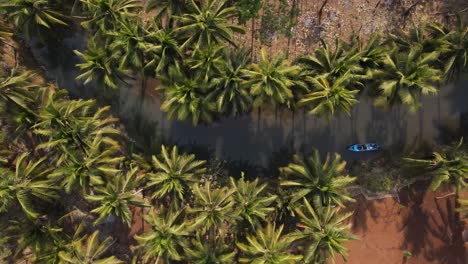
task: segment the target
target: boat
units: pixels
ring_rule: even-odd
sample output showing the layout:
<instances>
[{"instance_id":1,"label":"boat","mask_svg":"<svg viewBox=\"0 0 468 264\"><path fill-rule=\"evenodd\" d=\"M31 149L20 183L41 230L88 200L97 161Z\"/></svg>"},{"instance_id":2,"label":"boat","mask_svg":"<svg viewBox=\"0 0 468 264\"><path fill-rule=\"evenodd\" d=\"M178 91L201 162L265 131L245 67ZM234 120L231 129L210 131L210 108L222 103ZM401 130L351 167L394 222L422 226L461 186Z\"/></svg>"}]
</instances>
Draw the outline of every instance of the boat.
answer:
<instances>
[{"instance_id":1,"label":"boat","mask_svg":"<svg viewBox=\"0 0 468 264\"><path fill-rule=\"evenodd\" d=\"M349 151L358 152L363 152L376 151L380 150L380 146L378 144L374 143L366 143L362 144L356 144L352 145L347 148Z\"/></svg>"}]
</instances>

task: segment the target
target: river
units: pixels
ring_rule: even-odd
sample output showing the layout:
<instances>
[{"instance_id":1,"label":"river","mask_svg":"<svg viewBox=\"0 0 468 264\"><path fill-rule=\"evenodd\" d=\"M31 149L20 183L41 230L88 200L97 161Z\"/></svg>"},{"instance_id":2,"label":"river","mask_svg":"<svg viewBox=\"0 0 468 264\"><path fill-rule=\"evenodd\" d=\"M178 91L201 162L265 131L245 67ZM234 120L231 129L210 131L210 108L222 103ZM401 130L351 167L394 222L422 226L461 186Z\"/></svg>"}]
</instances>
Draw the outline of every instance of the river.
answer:
<instances>
[{"instance_id":1,"label":"river","mask_svg":"<svg viewBox=\"0 0 468 264\"><path fill-rule=\"evenodd\" d=\"M458 131L460 126L460 116L468 111L468 80L465 79L443 87L437 96L423 96L421 112L411 113L406 106L398 106L386 112L373 106L372 100L368 98L360 98L360 102L353 110L351 116L343 115L334 118L330 121L307 115L301 110L293 114L289 111L268 112L263 110L259 116L257 110L246 116L234 118L223 118L214 124L193 126L188 122L168 121L165 113L160 110L160 100L155 96L145 96L143 106L141 102L139 83L135 83L134 88L122 87L120 91L118 110L113 113L120 117L132 137L142 146L156 148L159 142L164 142L184 146L205 158L211 155L220 159L259 166L267 167L295 152L310 152L314 147L322 153L338 152L347 160L371 159L376 153L352 153L346 150L347 146L355 143L374 142L379 143L385 149L400 152L414 148L424 143L435 144L442 142L448 131ZM64 40L61 46L51 49L32 41L31 46L34 56L46 69L49 78L57 83L59 87L67 89L74 97L89 98L95 96L97 91L92 87L84 86L74 78L80 73L75 66L80 61L72 51L74 49L83 50L86 45L81 34ZM154 89L156 83L149 80L147 90ZM139 119L138 113L143 113Z\"/></svg>"}]
</instances>

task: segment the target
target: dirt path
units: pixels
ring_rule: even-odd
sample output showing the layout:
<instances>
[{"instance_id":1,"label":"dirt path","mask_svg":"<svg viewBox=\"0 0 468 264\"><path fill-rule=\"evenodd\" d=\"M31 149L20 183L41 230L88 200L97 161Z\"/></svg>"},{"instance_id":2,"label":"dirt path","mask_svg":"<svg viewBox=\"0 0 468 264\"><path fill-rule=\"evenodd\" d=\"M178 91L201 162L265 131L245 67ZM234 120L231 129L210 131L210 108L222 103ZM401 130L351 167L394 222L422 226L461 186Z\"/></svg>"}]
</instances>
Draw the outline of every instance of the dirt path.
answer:
<instances>
[{"instance_id":1,"label":"dirt path","mask_svg":"<svg viewBox=\"0 0 468 264\"><path fill-rule=\"evenodd\" d=\"M387 264L406 263L411 264L422 263L434 263L461 264L465 263L463 242L461 237L463 226L454 210L454 195L444 199L435 199L450 191L444 190L436 192L428 191L428 182L422 182L402 190L399 196L401 204L394 197L380 200L368 201L361 197L349 208L355 212L352 219L353 231L361 240L351 242L346 245L349 250L349 258L347 263L356 264L376 263ZM409 251L413 255L406 262L403 256L403 251ZM340 258L336 263L344 263Z\"/></svg>"}]
</instances>

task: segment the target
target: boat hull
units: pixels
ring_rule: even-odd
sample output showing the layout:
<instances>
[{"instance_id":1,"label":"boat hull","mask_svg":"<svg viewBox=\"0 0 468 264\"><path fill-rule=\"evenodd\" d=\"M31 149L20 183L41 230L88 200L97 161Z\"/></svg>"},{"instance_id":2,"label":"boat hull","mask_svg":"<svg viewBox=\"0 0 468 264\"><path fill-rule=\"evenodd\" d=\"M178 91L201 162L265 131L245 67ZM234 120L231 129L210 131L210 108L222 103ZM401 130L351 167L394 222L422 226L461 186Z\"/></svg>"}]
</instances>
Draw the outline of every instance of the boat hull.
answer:
<instances>
[{"instance_id":1,"label":"boat hull","mask_svg":"<svg viewBox=\"0 0 468 264\"><path fill-rule=\"evenodd\" d=\"M380 150L380 146L378 144L374 143L367 143L363 144L356 144L352 145L347 148L349 151L356 152L367 152L376 151Z\"/></svg>"}]
</instances>

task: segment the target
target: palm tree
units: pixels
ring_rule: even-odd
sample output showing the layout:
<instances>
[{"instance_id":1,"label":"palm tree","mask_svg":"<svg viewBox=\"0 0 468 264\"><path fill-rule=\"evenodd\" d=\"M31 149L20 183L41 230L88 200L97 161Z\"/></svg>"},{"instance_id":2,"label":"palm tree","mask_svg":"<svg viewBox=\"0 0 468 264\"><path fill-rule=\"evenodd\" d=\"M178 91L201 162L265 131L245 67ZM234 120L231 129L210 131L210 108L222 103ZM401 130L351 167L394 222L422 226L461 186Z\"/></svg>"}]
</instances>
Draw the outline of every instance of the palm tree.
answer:
<instances>
[{"instance_id":1,"label":"palm tree","mask_svg":"<svg viewBox=\"0 0 468 264\"><path fill-rule=\"evenodd\" d=\"M305 263L327 263L331 260L334 264L334 259L336 254L341 255L346 262L347 250L343 245L345 242L356 239L353 235L349 233L350 225L344 223L353 213L339 214L339 209L334 209L329 205L324 207L318 204L314 208L305 198L303 199L305 212L299 207L295 209L300 218L300 226L302 230L295 233L297 237L310 243L305 250L304 259Z\"/></svg>"},{"instance_id":2,"label":"palm tree","mask_svg":"<svg viewBox=\"0 0 468 264\"><path fill-rule=\"evenodd\" d=\"M239 259L240 263L253 263L276 264L292 264L297 262L302 259L302 255L294 255L288 252L290 247L295 239L291 234L282 235L283 231L283 224L277 230L274 224L268 223L268 225L263 229L258 230L255 235L248 235L247 238L248 243L236 243L242 253L242 257Z\"/></svg>"},{"instance_id":3,"label":"palm tree","mask_svg":"<svg viewBox=\"0 0 468 264\"><path fill-rule=\"evenodd\" d=\"M234 7L227 7L227 0L213 0L201 1L201 4L197 4L194 0L190 0L189 3L194 13L186 14L178 18L181 25L175 30L182 36L189 36L182 45L183 49L188 48L190 44L195 49L196 49L214 44L221 44L224 42L228 42L235 46L232 40L232 36L234 32L244 33L244 29L240 26L234 24L229 21L232 18L238 15L238 10Z\"/></svg>"},{"instance_id":4,"label":"palm tree","mask_svg":"<svg viewBox=\"0 0 468 264\"><path fill-rule=\"evenodd\" d=\"M33 259L38 262L43 261L51 261L47 263L57 263L53 260L58 260L58 249L63 249L65 246L67 241L66 237L61 228L57 226L52 219L45 215L44 215L34 219L28 218L24 218L17 220L10 221L10 225L6 230L9 237L15 239L17 242L16 251L15 255L21 257L24 250L28 247L32 252L34 257Z\"/></svg>"},{"instance_id":5,"label":"palm tree","mask_svg":"<svg viewBox=\"0 0 468 264\"><path fill-rule=\"evenodd\" d=\"M162 110L168 113L168 118L172 119L177 115L177 119L183 121L187 119L191 119L193 125L197 125L201 121L208 123L212 122L214 117L213 117L216 107L213 102L206 100L206 95L214 84L203 81L201 76L197 75L192 77L187 76L182 70L174 67L169 68L169 76L170 80L164 80L163 89L165 93L163 102L161 106Z\"/></svg>"},{"instance_id":6,"label":"palm tree","mask_svg":"<svg viewBox=\"0 0 468 264\"><path fill-rule=\"evenodd\" d=\"M431 30L431 34L433 38L441 42L439 46L441 53L440 60L443 66L444 80L449 81L458 77L461 72L465 70L468 64L468 28L463 23L461 17L457 14L457 22L454 30L450 30L445 26L441 24L435 23L429 25L429 29Z\"/></svg>"},{"instance_id":7,"label":"palm tree","mask_svg":"<svg viewBox=\"0 0 468 264\"><path fill-rule=\"evenodd\" d=\"M335 50L331 51L327 44L322 39L321 41L322 47L317 48L314 52L315 56L307 55L299 58L295 61L307 72L309 76L318 75L324 75L327 77L338 78L347 73L349 73L351 78L356 82L360 80L360 78L364 72L362 67L360 64L361 55L356 44L346 48L347 44L337 38L335 45Z\"/></svg>"},{"instance_id":8,"label":"palm tree","mask_svg":"<svg viewBox=\"0 0 468 264\"><path fill-rule=\"evenodd\" d=\"M49 175L49 178L55 181L58 181L67 193L71 193L75 188L79 187L84 194L90 191L91 187L102 185L105 183L106 178L111 177L120 171L115 167L125 158L117 154L122 148L116 144L109 145L105 138L96 135L93 142L90 143L86 152L66 148L62 148L66 155L65 158L60 158L57 162L57 169Z\"/></svg>"},{"instance_id":9,"label":"palm tree","mask_svg":"<svg viewBox=\"0 0 468 264\"><path fill-rule=\"evenodd\" d=\"M117 141L112 140L112 138L120 135L119 131L113 127L117 119L108 116L110 107L105 107L95 110L95 106L96 102L92 100L64 100L59 97L62 93L52 93L43 95L40 109L38 114L39 120L32 128L33 133L46 137L48 140L38 145L35 149L46 149L50 151L54 149L72 148L79 149L83 152L87 151L95 139L100 138L104 138L103 144L114 145L120 145Z\"/></svg>"},{"instance_id":10,"label":"palm tree","mask_svg":"<svg viewBox=\"0 0 468 264\"><path fill-rule=\"evenodd\" d=\"M155 19L159 19L163 17L167 18L168 19L172 18L173 15L178 16L183 14L186 13L187 0L148 0L146 3L145 10L148 12L155 10L156 12Z\"/></svg>"},{"instance_id":11,"label":"palm tree","mask_svg":"<svg viewBox=\"0 0 468 264\"><path fill-rule=\"evenodd\" d=\"M261 57L259 64L252 64L250 70L243 70L246 81L245 80L244 85L251 87L250 90L251 95L254 96L253 107L258 108L266 104L276 107L278 105L283 105L290 106L293 95L291 88L294 85L293 78L299 74L300 67L296 66L291 66L287 65L283 55L279 55L269 59L265 50L262 48Z\"/></svg>"},{"instance_id":12,"label":"palm tree","mask_svg":"<svg viewBox=\"0 0 468 264\"><path fill-rule=\"evenodd\" d=\"M34 207L33 201L38 200L40 201L51 202L58 198L55 187L52 182L47 180L47 176L51 173L51 169L44 166L45 165L46 157L44 157L36 161L28 161L29 153L23 153L16 159L15 172L13 172L5 168L0 168L0 213L4 213L11 209L14 204L19 206L28 217L37 218L39 214Z\"/></svg>"},{"instance_id":13,"label":"palm tree","mask_svg":"<svg viewBox=\"0 0 468 264\"><path fill-rule=\"evenodd\" d=\"M183 259L181 251L187 247L186 238L189 234L186 225L183 220L184 209L173 209L165 210L161 206L157 215L155 210L151 210L149 214L144 216L145 221L151 226L152 230L136 236L135 237L138 243L138 249L143 250L144 263L160 263L160 259L164 261L164 263L169 263L173 260L179 261Z\"/></svg>"},{"instance_id":14,"label":"palm tree","mask_svg":"<svg viewBox=\"0 0 468 264\"><path fill-rule=\"evenodd\" d=\"M191 57L188 58L186 62L190 69L196 71L199 76L206 82L214 76L219 75L222 69L223 61L224 63L223 52L226 46L220 45L211 45L209 46L195 49Z\"/></svg>"},{"instance_id":15,"label":"palm tree","mask_svg":"<svg viewBox=\"0 0 468 264\"><path fill-rule=\"evenodd\" d=\"M99 231L95 231L90 236L86 235L80 238L77 237L81 232L81 224L77 231L73 240L66 250L59 252L60 262L63 263L77 264L86 263L118 264L125 263L114 256L104 257L108 255L106 253L108 249L112 247L113 242L111 237L107 237L101 243L99 240Z\"/></svg>"},{"instance_id":16,"label":"palm tree","mask_svg":"<svg viewBox=\"0 0 468 264\"><path fill-rule=\"evenodd\" d=\"M83 73L78 76L77 79L85 79L84 84L87 84L94 80L98 85L113 89L117 88L118 82L126 83L124 79L127 75L127 72L123 69L119 68L117 59L113 55L111 49L104 47L93 39L88 42L88 46L84 53L74 50L75 53L84 60L84 62L76 65Z\"/></svg>"},{"instance_id":17,"label":"palm tree","mask_svg":"<svg viewBox=\"0 0 468 264\"><path fill-rule=\"evenodd\" d=\"M302 99L299 100L298 105L299 107L304 106L311 105L311 109L307 111L310 114L314 114L318 116L328 116L330 117L339 112L343 112L349 115L352 107L359 102L356 98L356 95L360 90L349 90L347 86L351 84L351 74L347 72L335 80L331 80L323 75L312 78L308 78L309 82L312 83L313 89L310 93L305 94Z\"/></svg>"},{"instance_id":18,"label":"palm tree","mask_svg":"<svg viewBox=\"0 0 468 264\"><path fill-rule=\"evenodd\" d=\"M461 190L467 187L468 173L468 155L461 149L463 142L463 138L454 146L445 148L440 152L433 152L433 157L430 159L421 159L405 158L404 161L408 163L408 165L427 170L432 171L433 175L431 186L433 191L437 190L443 183L449 183L455 186L456 194L457 196Z\"/></svg>"},{"instance_id":19,"label":"palm tree","mask_svg":"<svg viewBox=\"0 0 468 264\"><path fill-rule=\"evenodd\" d=\"M202 160L195 160L195 154L184 154L180 155L176 146L173 146L172 151L169 153L167 148L163 145L161 147L161 158L152 155L152 162L154 167L155 173L151 173L147 174L148 180L147 187L155 187L152 198L162 199L169 195L172 201L182 201L189 191L192 183L198 182L198 178L206 171L205 165L206 161Z\"/></svg>"},{"instance_id":20,"label":"palm tree","mask_svg":"<svg viewBox=\"0 0 468 264\"><path fill-rule=\"evenodd\" d=\"M344 201L353 201L344 188L357 179L344 174L344 170L346 165L346 161L340 161L340 155L336 153L332 160L328 153L325 160L322 164L318 150L314 150L312 154L305 159L295 154L292 161L288 166L280 168L281 180L279 185L288 187L291 191L291 203L304 198L311 200L318 196L323 205L335 204L342 206Z\"/></svg>"},{"instance_id":21,"label":"palm tree","mask_svg":"<svg viewBox=\"0 0 468 264\"><path fill-rule=\"evenodd\" d=\"M18 107L22 110L31 113L33 113L28 104L33 101L31 90L38 88L31 81L34 76L33 72L25 71L21 71L15 68L10 73L8 76L0 76L0 100L6 103L10 103Z\"/></svg>"},{"instance_id":22,"label":"palm tree","mask_svg":"<svg viewBox=\"0 0 468 264\"><path fill-rule=\"evenodd\" d=\"M0 5L0 9L7 14L9 19L12 20L16 30L20 32L28 39L32 37L45 37L47 33L51 33L59 25L65 26L67 25L65 16L56 11L56 7L52 3L52 1L44 0L13 0L8 3L4 3Z\"/></svg>"},{"instance_id":23,"label":"palm tree","mask_svg":"<svg viewBox=\"0 0 468 264\"><path fill-rule=\"evenodd\" d=\"M180 66L180 61L183 56L178 40L174 31L157 25L153 25L154 28L151 29L149 36L150 40L156 44L151 47L157 55L158 60L157 64L155 60L151 61L149 66L153 66L151 64L152 63L156 64L154 66L156 75L163 76L169 74L169 68L174 67L179 70Z\"/></svg>"},{"instance_id":24,"label":"palm tree","mask_svg":"<svg viewBox=\"0 0 468 264\"><path fill-rule=\"evenodd\" d=\"M87 10L89 19L81 23L86 28L94 33L99 32L104 33L115 30L119 26L121 21L127 18L131 17L136 16L138 11L142 9L141 0L81 0L85 6Z\"/></svg>"},{"instance_id":25,"label":"palm tree","mask_svg":"<svg viewBox=\"0 0 468 264\"><path fill-rule=\"evenodd\" d=\"M213 264L234 263L234 258L237 253L228 246L222 238L216 239L215 245L213 248L212 244L205 240L201 234L197 233L196 238L191 240L191 245L185 249L186 258L193 264Z\"/></svg>"},{"instance_id":26,"label":"palm tree","mask_svg":"<svg viewBox=\"0 0 468 264\"><path fill-rule=\"evenodd\" d=\"M221 69L218 76L214 80L215 86L214 90L210 93L209 97L213 99L216 103L217 111L223 114L235 116L249 111L252 103L252 100L247 86L243 85L243 71L245 70L250 57L248 49L242 49L235 51L229 49L225 49L224 59L221 62Z\"/></svg>"},{"instance_id":27,"label":"palm tree","mask_svg":"<svg viewBox=\"0 0 468 264\"><path fill-rule=\"evenodd\" d=\"M370 71L372 76L379 86L378 91L379 93L375 101L376 105L385 107L392 106L398 103L402 103L409 106L412 111L415 111L420 105L417 97L421 94L425 95L437 93L437 88L432 85L441 80L441 72L430 64L439 58L439 52L433 52L428 54L422 53L422 48L419 46L413 46L409 52L402 52L395 47L383 60L383 69Z\"/></svg>"},{"instance_id":28,"label":"palm tree","mask_svg":"<svg viewBox=\"0 0 468 264\"><path fill-rule=\"evenodd\" d=\"M194 215L192 226L192 228L197 229L201 227L204 232L208 231L210 240L212 244L215 239L215 233L217 229L222 234L224 233L222 228L225 221L232 224L238 219L239 214L239 210L235 207L235 203L233 197L234 190L226 188L212 188L211 184L208 180L203 188L200 188L199 184L194 184L192 190L195 198L193 207L188 210L190 214Z\"/></svg>"},{"instance_id":29,"label":"palm tree","mask_svg":"<svg viewBox=\"0 0 468 264\"><path fill-rule=\"evenodd\" d=\"M113 181L109 181L105 187L96 187L94 195L86 195L85 197L88 201L101 204L90 212L100 215L95 222L96 225L105 222L107 217L111 215L119 217L130 227L132 220L132 214L130 210L130 206L147 207L146 203L141 197L137 196L143 189L137 190L135 189L139 187L142 178L137 178L138 168L136 167L125 173L120 172L114 177Z\"/></svg>"},{"instance_id":30,"label":"palm tree","mask_svg":"<svg viewBox=\"0 0 468 264\"><path fill-rule=\"evenodd\" d=\"M270 205L279 197L276 195L268 195L264 192L268 185L265 183L260 185L258 177L253 182L245 181L242 174L242 178L236 181L231 177L230 179L231 189L235 190L234 195L234 199L236 203L236 207L240 210L240 215L245 221L249 223L252 228L255 229L259 226L262 220L266 220L269 214L276 210Z\"/></svg>"}]
</instances>

